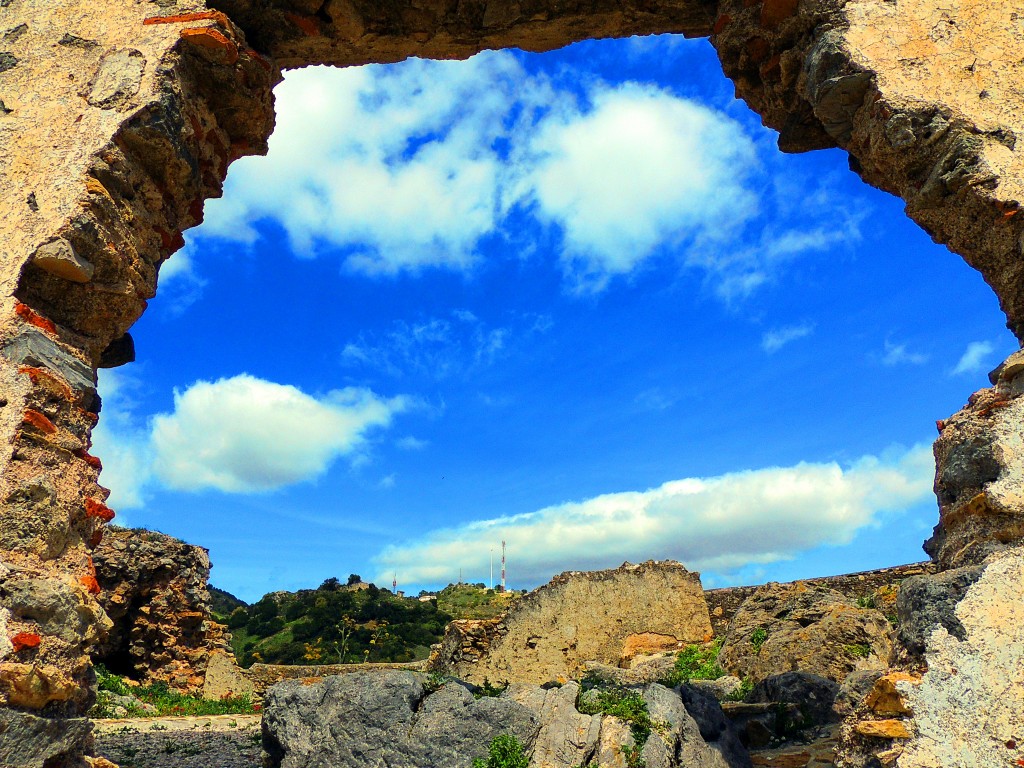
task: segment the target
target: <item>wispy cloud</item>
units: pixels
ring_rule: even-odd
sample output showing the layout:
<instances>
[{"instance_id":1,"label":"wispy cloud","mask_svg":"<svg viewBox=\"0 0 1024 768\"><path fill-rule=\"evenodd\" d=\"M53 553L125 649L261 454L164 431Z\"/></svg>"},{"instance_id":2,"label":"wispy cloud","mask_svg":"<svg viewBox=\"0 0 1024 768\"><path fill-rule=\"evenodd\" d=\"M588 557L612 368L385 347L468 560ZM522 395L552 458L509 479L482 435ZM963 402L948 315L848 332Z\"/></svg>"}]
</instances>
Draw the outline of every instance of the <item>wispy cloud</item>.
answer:
<instances>
[{"instance_id":1,"label":"wispy cloud","mask_svg":"<svg viewBox=\"0 0 1024 768\"><path fill-rule=\"evenodd\" d=\"M885 342L885 352L881 359L882 364L887 366L910 365L921 365L927 362L929 358L926 354L909 350L906 344L897 344L887 340Z\"/></svg>"},{"instance_id":2,"label":"wispy cloud","mask_svg":"<svg viewBox=\"0 0 1024 768\"><path fill-rule=\"evenodd\" d=\"M962 375L983 372L992 367L990 361L991 356L995 349L994 344L987 341L970 342L955 367L951 370L951 375Z\"/></svg>"},{"instance_id":3,"label":"wispy cloud","mask_svg":"<svg viewBox=\"0 0 1024 768\"><path fill-rule=\"evenodd\" d=\"M881 512L901 511L930 497L934 468L930 445L919 445L909 449L892 449L879 456L865 456L845 467L835 463L810 463L672 481L646 491L612 493L509 517L479 521L430 533L420 539L385 548L374 560L382 576L397 572L405 583L442 584L452 580L461 566L467 573L485 573L488 548L503 540L508 541L510 566L517 583L537 585L561 570L605 568L628 560L676 558L692 569L728 570L754 563L771 563L820 545L849 543L858 530L873 523Z\"/></svg>"},{"instance_id":4,"label":"wispy cloud","mask_svg":"<svg viewBox=\"0 0 1024 768\"><path fill-rule=\"evenodd\" d=\"M596 291L643 268L654 258L669 258L704 275L711 291L731 303L743 300L774 279L790 260L834 249L859 238L859 219L851 215L836 221L835 207L816 203L828 193L801 188L799 208L793 205L789 191L772 184L765 152L730 115L662 88L634 82L611 85L598 79L570 85L547 75L529 73L510 52L488 52L463 62L408 61L400 65L333 70L313 68L291 72L276 92L279 118L267 158L246 158L232 165L224 199L209 203L203 235L252 244L259 237L258 222L271 219L284 228L296 253L310 257L328 249L340 255L348 269L376 276L429 269L473 271L487 237L516 242L525 215L529 231L543 230L552 236L570 290Z\"/></svg>"},{"instance_id":5,"label":"wispy cloud","mask_svg":"<svg viewBox=\"0 0 1024 768\"><path fill-rule=\"evenodd\" d=\"M791 342L810 336L814 330L814 324L806 323L795 326L788 326L767 331L762 335L761 346L766 353L773 354Z\"/></svg>"},{"instance_id":6,"label":"wispy cloud","mask_svg":"<svg viewBox=\"0 0 1024 768\"><path fill-rule=\"evenodd\" d=\"M508 326L490 326L469 311L456 309L447 316L422 319L418 322L396 321L390 330L379 332L364 332L343 347L341 356L343 363L349 366L373 369L397 378L412 373L424 374L439 380L488 366L509 353L509 348L550 327L541 323L536 315L527 315L514 318Z\"/></svg>"},{"instance_id":7,"label":"wispy cloud","mask_svg":"<svg viewBox=\"0 0 1024 768\"><path fill-rule=\"evenodd\" d=\"M429 441L417 438L413 436L406 436L396 440L396 446L402 450L413 451L423 450L430 445Z\"/></svg>"},{"instance_id":8,"label":"wispy cloud","mask_svg":"<svg viewBox=\"0 0 1024 768\"><path fill-rule=\"evenodd\" d=\"M342 456L355 463L365 458L365 449L372 431L389 427L394 417L414 404L409 397L383 398L366 389L344 388L316 397L289 385L282 385L244 374L215 381L199 381L174 395L174 411L155 415L145 426L139 424L124 396L118 397L118 387L124 387L121 378L106 376L101 381L103 395L114 406L96 432L94 449L105 463L101 481L112 490L111 506L129 508L142 506L147 491L158 486L183 491L214 489L231 493L256 493L316 479Z\"/></svg>"}]
</instances>

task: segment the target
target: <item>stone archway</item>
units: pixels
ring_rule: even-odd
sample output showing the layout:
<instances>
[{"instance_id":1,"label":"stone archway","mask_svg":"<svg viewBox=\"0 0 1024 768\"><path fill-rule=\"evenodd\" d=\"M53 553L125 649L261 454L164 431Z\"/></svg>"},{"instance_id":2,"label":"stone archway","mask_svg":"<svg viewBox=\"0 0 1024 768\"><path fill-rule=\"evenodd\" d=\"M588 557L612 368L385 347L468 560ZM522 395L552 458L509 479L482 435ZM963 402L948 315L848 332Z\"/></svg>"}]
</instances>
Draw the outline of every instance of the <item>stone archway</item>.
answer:
<instances>
[{"instance_id":1,"label":"stone archway","mask_svg":"<svg viewBox=\"0 0 1024 768\"><path fill-rule=\"evenodd\" d=\"M114 0L1 0L0 5L0 189L4 189L0 265L0 535L0 734L0 760L17 765L75 765L87 739L90 668L86 649L105 629L90 552L113 515L99 481L100 461L89 453L91 428L96 424L95 369L131 360L130 328L155 293L159 264L182 245L181 232L201 222L204 199L218 195L230 161L264 151L274 120L271 89L284 69L322 63L340 66L397 61L408 57L463 58L486 48L552 49L583 38L671 32L710 37L738 94L780 134L780 147L792 153L836 145L849 151L851 165L867 182L903 197L909 216L978 269L996 293L1014 334L1024 340L1024 157L1016 139L1023 130L1024 16L1001 3L958 0L944 11L923 0L899 3L871 0L429 0L416 3L327 0L170 0L128 4ZM1014 355L994 383L939 429L937 481L941 518L930 552L945 569L978 562L994 549L1021 542L1024 532L1020 363ZM1012 595L989 583L985 595Z\"/></svg>"}]
</instances>

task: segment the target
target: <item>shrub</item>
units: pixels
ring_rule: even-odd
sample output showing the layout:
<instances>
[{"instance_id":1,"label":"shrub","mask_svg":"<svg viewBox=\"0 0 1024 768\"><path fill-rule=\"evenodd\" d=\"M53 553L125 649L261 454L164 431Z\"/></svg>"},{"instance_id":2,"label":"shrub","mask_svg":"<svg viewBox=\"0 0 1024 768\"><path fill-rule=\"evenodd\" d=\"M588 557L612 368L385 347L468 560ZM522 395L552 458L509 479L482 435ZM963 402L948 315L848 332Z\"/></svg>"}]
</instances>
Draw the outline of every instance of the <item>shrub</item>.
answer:
<instances>
[{"instance_id":1,"label":"shrub","mask_svg":"<svg viewBox=\"0 0 1024 768\"><path fill-rule=\"evenodd\" d=\"M486 676L482 684L476 688L473 693L475 698L492 697L498 697L509 687L509 681L507 680L497 684L492 684Z\"/></svg>"},{"instance_id":2,"label":"shrub","mask_svg":"<svg viewBox=\"0 0 1024 768\"><path fill-rule=\"evenodd\" d=\"M716 661L722 644L720 639L708 645L689 645L679 652L672 671L661 683L667 687L674 687L690 680L712 680L720 678L726 674Z\"/></svg>"},{"instance_id":3,"label":"shrub","mask_svg":"<svg viewBox=\"0 0 1024 768\"><path fill-rule=\"evenodd\" d=\"M724 697L725 701L741 702L745 701L752 691L754 687L754 683L752 679L746 676L741 682L739 688Z\"/></svg>"},{"instance_id":4,"label":"shrub","mask_svg":"<svg viewBox=\"0 0 1024 768\"><path fill-rule=\"evenodd\" d=\"M472 768L528 768L529 762L528 756L524 754L524 747L514 735L508 734L502 734L495 737L489 745L487 758L475 758L472 763Z\"/></svg>"},{"instance_id":5,"label":"shrub","mask_svg":"<svg viewBox=\"0 0 1024 768\"><path fill-rule=\"evenodd\" d=\"M607 688L605 689L596 689L596 695L581 699L578 709L582 714L606 714L616 717L629 725L638 751L642 748L654 727L647 705L639 693L621 688Z\"/></svg>"},{"instance_id":6,"label":"shrub","mask_svg":"<svg viewBox=\"0 0 1024 768\"><path fill-rule=\"evenodd\" d=\"M768 630L764 627L758 627L752 634L750 640L751 644L754 648L755 653L759 654L762 647L768 636Z\"/></svg>"},{"instance_id":7,"label":"shrub","mask_svg":"<svg viewBox=\"0 0 1024 768\"><path fill-rule=\"evenodd\" d=\"M123 678L110 672L103 664L96 664L94 668L96 673L98 690L103 691L107 691L122 696L131 695L133 691Z\"/></svg>"}]
</instances>

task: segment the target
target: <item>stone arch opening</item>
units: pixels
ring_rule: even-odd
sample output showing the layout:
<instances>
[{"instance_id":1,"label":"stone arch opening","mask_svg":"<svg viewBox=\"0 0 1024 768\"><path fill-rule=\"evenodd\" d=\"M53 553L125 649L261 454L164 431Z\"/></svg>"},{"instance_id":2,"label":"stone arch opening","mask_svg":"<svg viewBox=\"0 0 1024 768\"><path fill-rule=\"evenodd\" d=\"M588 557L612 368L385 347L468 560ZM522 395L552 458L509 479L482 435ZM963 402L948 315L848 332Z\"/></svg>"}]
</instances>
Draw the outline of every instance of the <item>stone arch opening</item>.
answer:
<instances>
[{"instance_id":1,"label":"stone arch opening","mask_svg":"<svg viewBox=\"0 0 1024 768\"><path fill-rule=\"evenodd\" d=\"M102 634L104 619L91 596L99 589L88 552L111 514L97 480L100 463L89 453L89 436L97 415L93 369L128 357L127 331L153 295L158 265L181 244L180 231L201 221L203 200L218 193L230 160L264 150L273 117L270 90L282 67L398 60L410 55L461 57L486 47L552 48L583 37L658 32L710 36L739 93L779 134L789 152L838 145L850 152L852 165L866 181L903 197L911 217L979 270L995 291L1017 338L1024 336L1020 200L1020 62L1005 53L1018 48L1024 32L1012 11L965 5L956 13L921 4L804 2L574 3L554 9L545 3L427 3L417 8L356 2L221 2L218 11L187 2L155 15L151 7L14 0L6 5L0 72L0 141L7 145L0 172L9 214L0 224L6 255L0 272L3 343L0 476L5 507L4 622L3 665L4 723L36 733L23 764L75 765L88 729L77 716L88 705L89 662L82 649ZM1017 456L1000 447L1019 443L1016 376L1024 367L1014 356L964 411L940 426L938 482L944 527L933 551L944 568L975 560L993 547L1020 542ZM994 461L999 472L976 471Z\"/></svg>"}]
</instances>

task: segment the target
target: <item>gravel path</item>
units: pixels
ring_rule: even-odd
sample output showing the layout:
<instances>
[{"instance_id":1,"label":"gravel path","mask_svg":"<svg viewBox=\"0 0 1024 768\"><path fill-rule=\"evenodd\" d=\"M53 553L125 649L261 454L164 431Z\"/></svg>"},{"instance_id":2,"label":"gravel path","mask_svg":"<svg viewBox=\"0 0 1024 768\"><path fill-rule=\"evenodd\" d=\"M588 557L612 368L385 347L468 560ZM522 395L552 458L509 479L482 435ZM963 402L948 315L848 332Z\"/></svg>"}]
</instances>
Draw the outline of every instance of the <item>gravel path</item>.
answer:
<instances>
[{"instance_id":1,"label":"gravel path","mask_svg":"<svg viewBox=\"0 0 1024 768\"><path fill-rule=\"evenodd\" d=\"M262 751L260 743L260 715L227 715L226 716L96 720L96 754L104 757L123 768L262 768Z\"/></svg>"}]
</instances>

